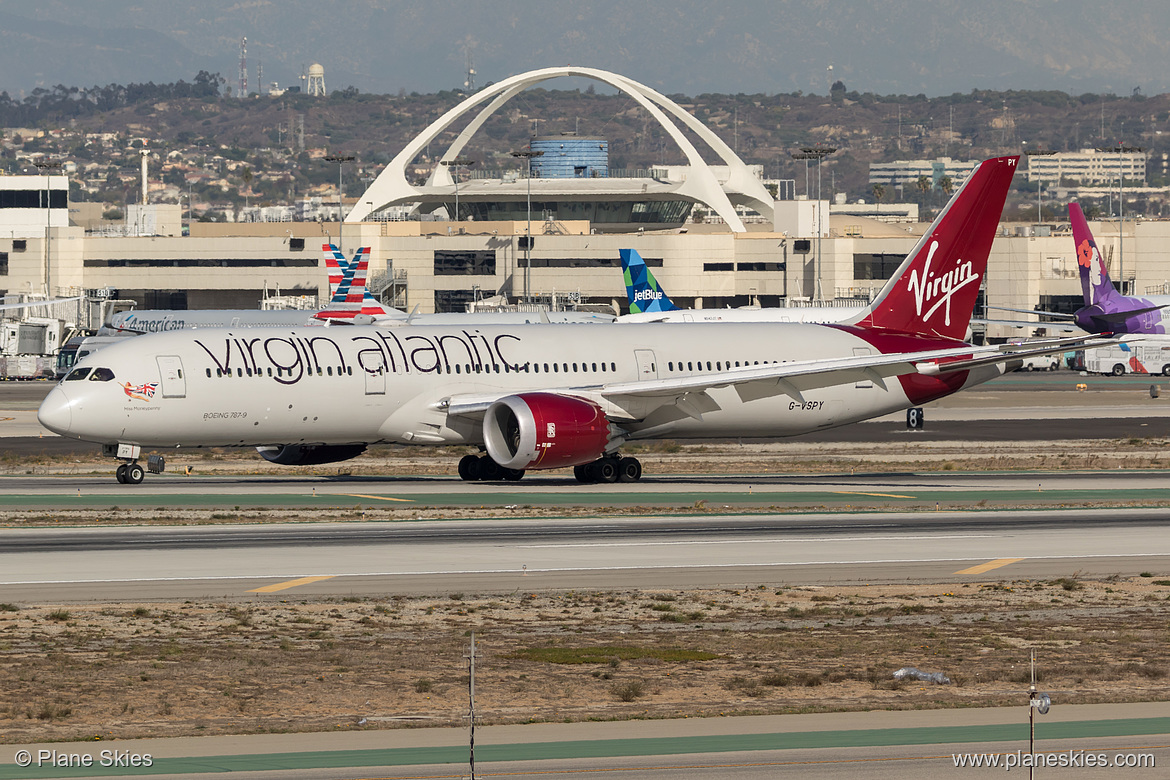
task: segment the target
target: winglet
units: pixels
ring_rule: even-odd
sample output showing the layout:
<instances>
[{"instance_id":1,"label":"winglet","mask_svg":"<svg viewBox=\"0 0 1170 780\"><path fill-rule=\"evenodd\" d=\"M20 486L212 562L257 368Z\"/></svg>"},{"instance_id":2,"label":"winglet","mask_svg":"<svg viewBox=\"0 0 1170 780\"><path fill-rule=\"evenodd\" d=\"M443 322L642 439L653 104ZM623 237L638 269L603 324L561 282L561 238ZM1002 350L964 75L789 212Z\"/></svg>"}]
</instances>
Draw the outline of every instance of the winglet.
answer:
<instances>
[{"instance_id":1,"label":"winglet","mask_svg":"<svg viewBox=\"0 0 1170 780\"><path fill-rule=\"evenodd\" d=\"M679 309L661 288L650 270L636 250L630 249L620 249L619 254L621 259L629 306L631 313L666 311L673 311Z\"/></svg>"}]
</instances>

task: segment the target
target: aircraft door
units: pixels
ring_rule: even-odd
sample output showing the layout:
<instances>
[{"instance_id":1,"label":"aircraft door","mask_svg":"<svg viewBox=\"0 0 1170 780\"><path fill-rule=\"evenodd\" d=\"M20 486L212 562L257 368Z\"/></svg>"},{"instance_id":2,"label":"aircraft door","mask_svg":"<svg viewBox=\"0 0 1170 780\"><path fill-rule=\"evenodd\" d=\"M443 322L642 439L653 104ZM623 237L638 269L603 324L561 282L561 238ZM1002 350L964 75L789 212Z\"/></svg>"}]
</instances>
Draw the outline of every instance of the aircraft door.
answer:
<instances>
[{"instance_id":1,"label":"aircraft door","mask_svg":"<svg viewBox=\"0 0 1170 780\"><path fill-rule=\"evenodd\" d=\"M366 395L384 395L386 391L386 380L385 376L386 372L384 365L379 365L375 371L371 372L370 370L362 369L365 379L365 391Z\"/></svg>"},{"instance_id":2,"label":"aircraft door","mask_svg":"<svg viewBox=\"0 0 1170 780\"><path fill-rule=\"evenodd\" d=\"M638 380L656 379L658 376L654 352L651 350L635 350L635 356L638 368Z\"/></svg>"},{"instance_id":3,"label":"aircraft door","mask_svg":"<svg viewBox=\"0 0 1170 780\"><path fill-rule=\"evenodd\" d=\"M185 398L185 378L180 356L158 356L156 360L160 372L162 396L166 398Z\"/></svg>"}]
</instances>

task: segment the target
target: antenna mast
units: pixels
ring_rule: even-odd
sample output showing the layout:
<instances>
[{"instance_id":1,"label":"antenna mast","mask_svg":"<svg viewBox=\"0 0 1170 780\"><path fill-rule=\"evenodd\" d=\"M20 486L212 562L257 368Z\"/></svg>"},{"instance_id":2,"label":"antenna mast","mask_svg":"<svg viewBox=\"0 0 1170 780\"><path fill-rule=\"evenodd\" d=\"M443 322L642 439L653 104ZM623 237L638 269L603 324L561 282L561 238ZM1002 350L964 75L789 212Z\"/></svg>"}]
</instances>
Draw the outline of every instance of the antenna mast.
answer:
<instances>
[{"instance_id":1,"label":"antenna mast","mask_svg":"<svg viewBox=\"0 0 1170 780\"><path fill-rule=\"evenodd\" d=\"M476 71L473 66L473 61L470 47L466 51L466 69L467 73L464 86L468 94L474 93L476 89L475 84L475 79Z\"/></svg>"},{"instance_id":2,"label":"antenna mast","mask_svg":"<svg viewBox=\"0 0 1170 780\"><path fill-rule=\"evenodd\" d=\"M239 98L246 98L248 93L247 60L247 37L242 37L240 44L239 71Z\"/></svg>"}]
</instances>

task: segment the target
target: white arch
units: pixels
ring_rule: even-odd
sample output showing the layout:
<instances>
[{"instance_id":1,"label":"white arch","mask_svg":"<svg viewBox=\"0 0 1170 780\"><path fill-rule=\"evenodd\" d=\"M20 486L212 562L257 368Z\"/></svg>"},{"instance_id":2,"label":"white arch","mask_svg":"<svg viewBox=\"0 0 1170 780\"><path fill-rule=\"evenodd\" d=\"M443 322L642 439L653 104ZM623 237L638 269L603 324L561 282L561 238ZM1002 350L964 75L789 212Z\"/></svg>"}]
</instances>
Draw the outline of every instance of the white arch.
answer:
<instances>
[{"instance_id":1,"label":"white arch","mask_svg":"<svg viewBox=\"0 0 1170 780\"><path fill-rule=\"evenodd\" d=\"M675 116L713 149L729 168L728 188L738 200L764 214L770 214L773 207L769 193L732 150L705 126L675 103L659 93L624 76L597 69L566 66L538 70L510 77L468 98L442 115L411 141L387 166L366 191L346 218L346 222L359 222L371 213L388 205L422 199L425 189L410 184L406 177L406 168L432 140L474 107L494 97L463 130L440 159L453 160L492 114L521 91L550 79L568 76L581 76L606 83L627 94L655 118L676 143L687 158L690 168L687 179L674 188L675 192L707 205L721 217L734 232L744 232L745 228L735 211L731 200L695 147L662 109ZM453 184L448 166L436 165L425 187Z\"/></svg>"}]
</instances>

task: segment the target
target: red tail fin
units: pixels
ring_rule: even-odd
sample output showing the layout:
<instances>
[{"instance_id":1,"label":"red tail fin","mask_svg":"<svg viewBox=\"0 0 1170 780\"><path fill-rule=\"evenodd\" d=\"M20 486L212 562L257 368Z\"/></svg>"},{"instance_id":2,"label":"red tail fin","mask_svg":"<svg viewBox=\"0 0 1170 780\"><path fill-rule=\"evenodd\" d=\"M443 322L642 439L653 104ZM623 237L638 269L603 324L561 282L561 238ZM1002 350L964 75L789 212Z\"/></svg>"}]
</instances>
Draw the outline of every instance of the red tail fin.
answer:
<instances>
[{"instance_id":1,"label":"red tail fin","mask_svg":"<svg viewBox=\"0 0 1170 780\"><path fill-rule=\"evenodd\" d=\"M1010 183L1018 161L1018 156L987 159L977 167L951 199L857 324L862 326L956 339L965 338Z\"/></svg>"}]
</instances>

